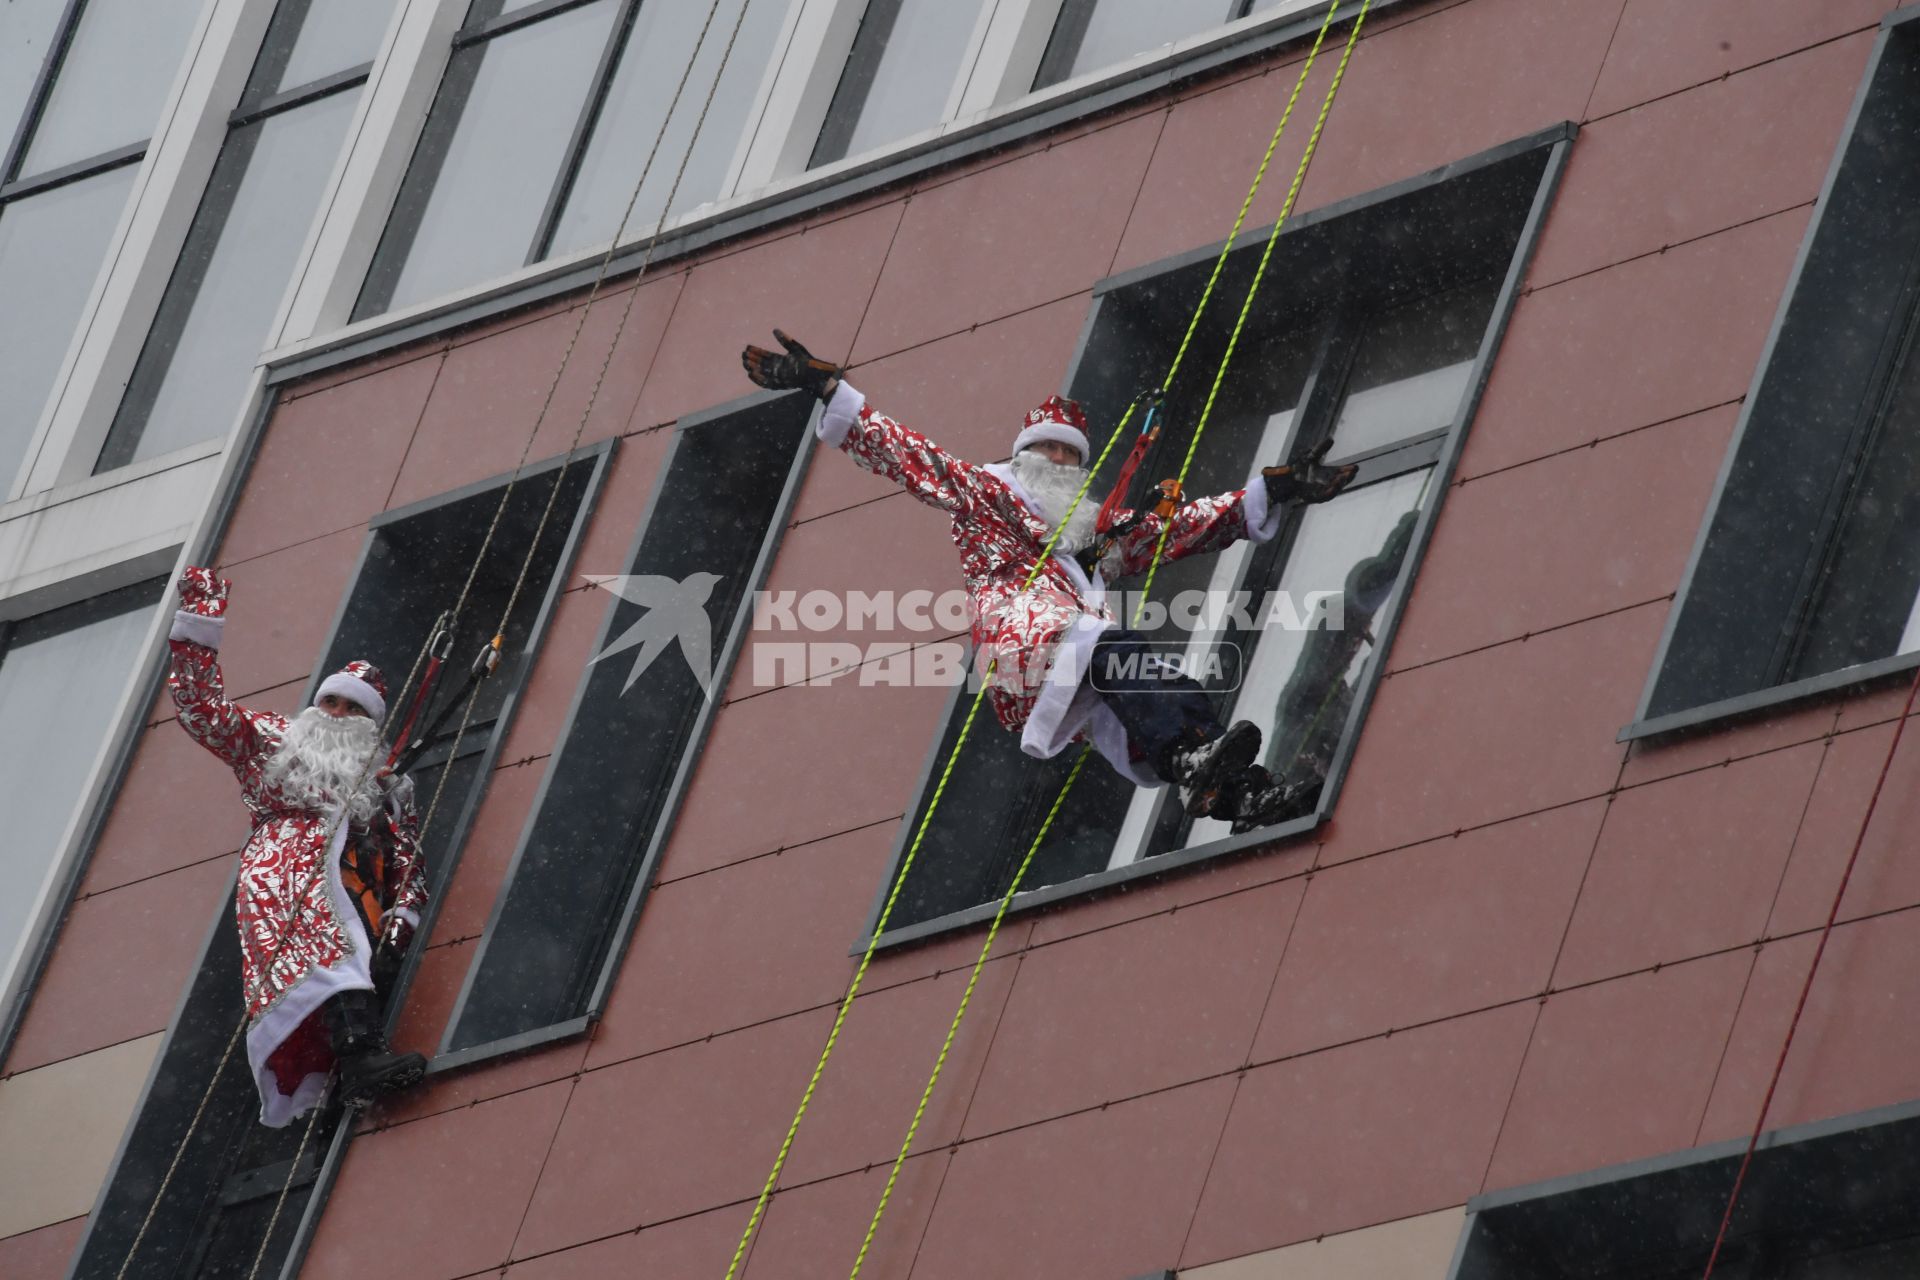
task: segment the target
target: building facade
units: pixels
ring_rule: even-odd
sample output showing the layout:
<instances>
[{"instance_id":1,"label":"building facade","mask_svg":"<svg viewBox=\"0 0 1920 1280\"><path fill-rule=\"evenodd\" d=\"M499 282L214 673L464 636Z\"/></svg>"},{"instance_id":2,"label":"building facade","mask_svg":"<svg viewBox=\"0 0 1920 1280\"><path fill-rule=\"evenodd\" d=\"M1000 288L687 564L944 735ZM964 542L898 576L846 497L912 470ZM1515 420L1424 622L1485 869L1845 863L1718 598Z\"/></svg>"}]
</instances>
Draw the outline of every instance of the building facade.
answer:
<instances>
[{"instance_id":1,"label":"building facade","mask_svg":"<svg viewBox=\"0 0 1920 1280\"><path fill-rule=\"evenodd\" d=\"M0 473L0 794L16 820L0 952L0 1276L566 1277L623 1274L1137 1277L1899 1276L1920 1260L1920 1071L1904 1053L1920 984L1920 880L1906 867L1920 747L1898 736L1920 649L1916 319L1920 281L1920 13L1872 0L1372 0L1307 0L352 0L18 0L0 9ZM1149 402L1162 432L1143 469L1212 494L1323 442L1359 476L1334 502L1285 514L1277 534L1116 585L1168 652L1213 675L1222 713L1255 721L1302 802L1287 820L1237 835L1072 756L1035 760L976 706L948 520L841 457L811 399L754 390L738 355L777 326L838 361L871 404L976 463L1003 460L1026 409L1057 391L1086 404L1109 477ZM431 735L417 770L434 898L394 1006L396 1040L433 1060L419 1091L368 1110L267 1130L231 1046L241 1010L229 895L246 826L228 774L183 734L161 687L176 573L210 563L235 584L221 661L237 701L290 713L344 660L369 657L399 686L451 611L454 675L497 633L504 660Z\"/></svg>"}]
</instances>

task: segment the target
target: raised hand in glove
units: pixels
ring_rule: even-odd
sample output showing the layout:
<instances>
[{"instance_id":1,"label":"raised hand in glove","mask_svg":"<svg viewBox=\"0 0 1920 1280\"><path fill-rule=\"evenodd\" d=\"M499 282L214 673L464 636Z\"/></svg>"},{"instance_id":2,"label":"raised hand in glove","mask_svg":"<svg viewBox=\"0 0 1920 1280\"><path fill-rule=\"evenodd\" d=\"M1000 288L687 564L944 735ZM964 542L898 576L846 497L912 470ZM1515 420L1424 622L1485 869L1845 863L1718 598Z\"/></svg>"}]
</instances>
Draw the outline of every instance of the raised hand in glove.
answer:
<instances>
[{"instance_id":1,"label":"raised hand in glove","mask_svg":"<svg viewBox=\"0 0 1920 1280\"><path fill-rule=\"evenodd\" d=\"M211 569L202 567L188 567L184 571L178 585L182 611L210 618L224 617L231 583L227 580L217 577Z\"/></svg>"},{"instance_id":2,"label":"raised hand in glove","mask_svg":"<svg viewBox=\"0 0 1920 1280\"><path fill-rule=\"evenodd\" d=\"M1328 501L1349 485L1357 474L1358 465L1331 467L1324 465L1323 460L1331 445L1331 439L1321 441L1297 463L1283 466L1263 468L1262 474L1270 502L1277 504L1292 502L1311 504Z\"/></svg>"},{"instance_id":3,"label":"raised hand in glove","mask_svg":"<svg viewBox=\"0 0 1920 1280\"><path fill-rule=\"evenodd\" d=\"M824 401L831 393L843 372L840 367L815 357L800 343L776 328L773 335L785 349L784 355L751 344L742 351L742 363L750 379L759 386L774 390L804 389Z\"/></svg>"}]
</instances>

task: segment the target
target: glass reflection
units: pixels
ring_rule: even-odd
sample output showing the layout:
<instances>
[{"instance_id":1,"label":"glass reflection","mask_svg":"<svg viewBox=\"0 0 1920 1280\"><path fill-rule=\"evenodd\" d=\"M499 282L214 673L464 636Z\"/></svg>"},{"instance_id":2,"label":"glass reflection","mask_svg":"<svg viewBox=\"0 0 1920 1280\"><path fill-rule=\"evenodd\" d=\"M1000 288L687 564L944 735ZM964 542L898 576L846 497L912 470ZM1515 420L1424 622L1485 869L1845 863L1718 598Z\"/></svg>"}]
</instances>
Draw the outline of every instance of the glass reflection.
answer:
<instances>
[{"instance_id":1,"label":"glass reflection","mask_svg":"<svg viewBox=\"0 0 1920 1280\"><path fill-rule=\"evenodd\" d=\"M389 296L371 282L359 315L404 307L524 266L598 58L608 37L615 9L610 0L600 0L462 50L454 59L398 201L376 273L395 272Z\"/></svg>"},{"instance_id":2,"label":"glass reflection","mask_svg":"<svg viewBox=\"0 0 1920 1280\"><path fill-rule=\"evenodd\" d=\"M96 468L103 472L225 433L251 375L360 94L349 90L232 132Z\"/></svg>"},{"instance_id":3,"label":"glass reflection","mask_svg":"<svg viewBox=\"0 0 1920 1280\"><path fill-rule=\"evenodd\" d=\"M269 93L295 88L370 62L376 56L397 4L397 0L304 0L305 8L287 63L274 84L264 90ZM283 9L302 0L283 0Z\"/></svg>"},{"instance_id":4,"label":"glass reflection","mask_svg":"<svg viewBox=\"0 0 1920 1280\"><path fill-rule=\"evenodd\" d=\"M942 0L903 0L889 7L876 0L862 25L836 97L834 115L843 110L859 112L850 125L829 119L828 129L845 136L822 136L822 147L813 160L817 164L875 149L941 122L980 12L982 4ZM892 8L890 23L877 20L886 8Z\"/></svg>"},{"instance_id":5,"label":"glass reflection","mask_svg":"<svg viewBox=\"0 0 1920 1280\"><path fill-rule=\"evenodd\" d=\"M1358 354L1334 433L1333 457L1344 458L1450 426L1464 392L1501 281L1491 279L1390 310L1372 324Z\"/></svg>"},{"instance_id":6,"label":"glass reflection","mask_svg":"<svg viewBox=\"0 0 1920 1280\"><path fill-rule=\"evenodd\" d=\"M0 8L0 152L10 144L48 50L64 5L64 0L7 0Z\"/></svg>"},{"instance_id":7,"label":"glass reflection","mask_svg":"<svg viewBox=\"0 0 1920 1280\"><path fill-rule=\"evenodd\" d=\"M89 0L59 71L45 111L35 131L20 176L30 176L137 143L150 138L202 6L196 3L147 0Z\"/></svg>"},{"instance_id":8,"label":"glass reflection","mask_svg":"<svg viewBox=\"0 0 1920 1280\"><path fill-rule=\"evenodd\" d=\"M12 890L0 896L0 959L10 955L28 926L40 889L136 661L160 586L157 582L148 590L129 593L118 613L63 627L57 615L26 622L0 658L0 812L9 815L7 839L0 842L0 874ZM94 605L80 605L72 612L96 611Z\"/></svg>"},{"instance_id":9,"label":"glass reflection","mask_svg":"<svg viewBox=\"0 0 1920 1280\"><path fill-rule=\"evenodd\" d=\"M753 106L789 0L747 0L747 14L731 53L727 53L728 38L741 11L740 0L722 2L663 137L659 129L707 14L706 0L652 0L641 5L555 234L549 257L604 244L613 237L657 136L658 149L627 224L629 234L650 229L660 219L684 156L686 168L668 214L681 213L719 197ZM724 55L727 62L696 142L693 133Z\"/></svg>"},{"instance_id":10,"label":"glass reflection","mask_svg":"<svg viewBox=\"0 0 1920 1280\"><path fill-rule=\"evenodd\" d=\"M1433 469L1428 468L1345 494L1328 504L1303 508L1293 551L1276 587L1307 626L1297 629L1271 620L1242 642L1249 647L1242 687L1231 718L1251 720L1263 729L1265 767L1303 789L1303 797L1315 797L1326 779L1367 664L1377 649L1380 616L1390 599ZM1179 844L1189 847L1228 836L1228 823L1199 819ZM1316 593L1337 592L1337 599L1315 606Z\"/></svg>"},{"instance_id":11,"label":"glass reflection","mask_svg":"<svg viewBox=\"0 0 1920 1280\"><path fill-rule=\"evenodd\" d=\"M138 166L130 165L0 206L0 385L8 390L0 400L0 494L4 494L18 471L105 253L106 246L126 204Z\"/></svg>"},{"instance_id":12,"label":"glass reflection","mask_svg":"<svg viewBox=\"0 0 1920 1280\"><path fill-rule=\"evenodd\" d=\"M1072 39L1067 25L1084 22L1084 32L1070 61L1062 68L1053 49L1043 61L1044 70L1036 89L1110 66L1216 26L1224 25L1230 18L1230 6L1222 0L1180 0L1179 4L1160 0L1097 0L1090 14L1083 14L1072 2L1063 8L1054 40Z\"/></svg>"}]
</instances>

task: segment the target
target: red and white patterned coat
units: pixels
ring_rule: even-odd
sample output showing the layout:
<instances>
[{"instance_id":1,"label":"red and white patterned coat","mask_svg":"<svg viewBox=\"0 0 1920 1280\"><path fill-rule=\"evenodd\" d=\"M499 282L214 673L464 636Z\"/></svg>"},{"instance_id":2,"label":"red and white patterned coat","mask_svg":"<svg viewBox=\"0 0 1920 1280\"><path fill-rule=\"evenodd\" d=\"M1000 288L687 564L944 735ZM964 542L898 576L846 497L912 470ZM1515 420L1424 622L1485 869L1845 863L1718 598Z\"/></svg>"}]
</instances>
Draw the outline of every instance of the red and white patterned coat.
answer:
<instances>
[{"instance_id":1,"label":"red and white patterned coat","mask_svg":"<svg viewBox=\"0 0 1920 1280\"><path fill-rule=\"evenodd\" d=\"M1280 512L1270 509L1264 485L1189 501L1167 521L1149 513L1122 538L1090 577L1072 557L1050 556L1030 586L1028 580L1045 549L1051 529L1006 464L979 465L957 458L923 435L872 409L859 392L842 382L818 423L818 435L872 473L892 480L920 501L948 513L969 600L976 661L995 660L989 698L1002 726L1021 733L1025 752L1046 758L1087 737L1116 768L1143 785L1161 784L1144 762L1129 759L1123 729L1103 703L1082 685L1098 633L1120 624L1106 595L1106 580L1142 573L1149 567L1164 525L1171 524L1162 558L1165 562L1222 550L1240 540L1268 541L1278 531Z\"/></svg>"},{"instance_id":2,"label":"red and white patterned coat","mask_svg":"<svg viewBox=\"0 0 1920 1280\"><path fill-rule=\"evenodd\" d=\"M182 610L172 631L169 689L182 729L233 769L254 826L241 855L235 904L240 945L249 1055L262 1096L262 1122L277 1127L303 1112L323 1095L331 1059L316 1010L341 990L372 989L370 962L373 943L347 899L338 864L345 842L371 839L382 849L392 897L385 923L397 918L416 928L428 895L417 841L417 818L408 793L401 791L374 817L371 834L335 821L332 815L303 807L265 779L265 770L288 728L285 717L240 706L227 698L217 655L220 619Z\"/></svg>"}]
</instances>

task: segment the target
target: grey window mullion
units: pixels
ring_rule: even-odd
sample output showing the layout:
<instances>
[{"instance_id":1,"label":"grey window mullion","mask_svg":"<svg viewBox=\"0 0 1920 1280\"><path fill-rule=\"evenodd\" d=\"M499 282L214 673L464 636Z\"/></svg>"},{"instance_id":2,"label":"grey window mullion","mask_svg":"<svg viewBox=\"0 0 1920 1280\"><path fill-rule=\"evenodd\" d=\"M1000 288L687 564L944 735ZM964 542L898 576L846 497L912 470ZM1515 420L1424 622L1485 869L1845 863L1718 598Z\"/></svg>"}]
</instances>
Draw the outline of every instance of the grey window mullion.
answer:
<instances>
[{"instance_id":1,"label":"grey window mullion","mask_svg":"<svg viewBox=\"0 0 1920 1280\"><path fill-rule=\"evenodd\" d=\"M1041 59L1033 85L1034 90L1041 89L1069 78L1072 66L1084 41L1098 0L1064 0L1062 7Z\"/></svg>"},{"instance_id":2,"label":"grey window mullion","mask_svg":"<svg viewBox=\"0 0 1920 1280\"><path fill-rule=\"evenodd\" d=\"M141 141L24 179L0 186L0 206L15 199L33 195L92 177L107 171L143 160L149 145L148 141Z\"/></svg>"},{"instance_id":3,"label":"grey window mullion","mask_svg":"<svg viewBox=\"0 0 1920 1280\"><path fill-rule=\"evenodd\" d=\"M259 122L274 115L303 106L338 92L364 84L370 75L373 63L365 63L272 95L236 110L228 118L228 128L233 129Z\"/></svg>"},{"instance_id":4,"label":"grey window mullion","mask_svg":"<svg viewBox=\"0 0 1920 1280\"><path fill-rule=\"evenodd\" d=\"M543 260L551 251L551 244L586 155L587 148L602 116L614 77L627 50L641 0L621 0L621 6L593 77L592 87L582 105L545 207L537 223L526 263L531 264Z\"/></svg>"},{"instance_id":5,"label":"grey window mullion","mask_svg":"<svg viewBox=\"0 0 1920 1280\"><path fill-rule=\"evenodd\" d=\"M480 22L471 24L454 35L453 46L456 50L506 34L575 8L583 7L595 0L545 0L544 3L533 5L504 14L496 14Z\"/></svg>"},{"instance_id":6,"label":"grey window mullion","mask_svg":"<svg viewBox=\"0 0 1920 1280\"><path fill-rule=\"evenodd\" d=\"M868 0L819 136L809 162L809 167L815 167L841 159L848 154L850 143L873 86L887 43L902 7L903 0Z\"/></svg>"},{"instance_id":7,"label":"grey window mullion","mask_svg":"<svg viewBox=\"0 0 1920 1280\"><path fill-rule=\"evenodd\" d=\"M29 97L0 166L0 188L14 179L51 95L53 83L78 26L80 15L87 0L69 0Z\"/></svg>"}]
</instances>

